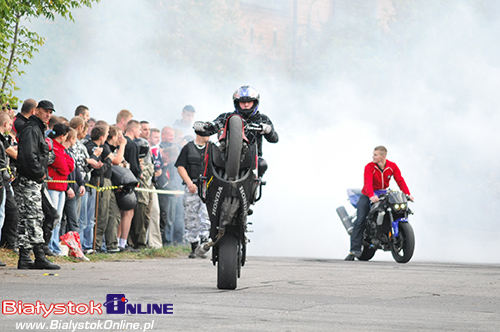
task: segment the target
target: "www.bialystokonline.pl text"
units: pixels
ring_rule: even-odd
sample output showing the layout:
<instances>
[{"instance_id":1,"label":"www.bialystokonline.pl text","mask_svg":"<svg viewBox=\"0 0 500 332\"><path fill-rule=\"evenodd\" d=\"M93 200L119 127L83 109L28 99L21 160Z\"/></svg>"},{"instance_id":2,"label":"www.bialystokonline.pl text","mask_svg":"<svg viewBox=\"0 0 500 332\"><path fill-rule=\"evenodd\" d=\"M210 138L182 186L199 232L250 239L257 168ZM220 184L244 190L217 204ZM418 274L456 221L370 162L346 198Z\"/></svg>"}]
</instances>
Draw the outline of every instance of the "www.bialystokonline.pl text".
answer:
<instances>
[{"instance_id":1,"label":"www.bialystokonline.pl text","mask_svg":"<svg viewBox=\"0 0 500 332\"><path fill-rule=\"evenodd\" d=\"M15 323L16 330L34 331L41 330L45 330L70 331L74 332L79 331L92 331L111 330L150 331L154 329L154 320L142 323L136 322L128 322L125 320L113 321L115 320L100 320L93 322L75 322L72 320L68 321L60 320L52 320L49 322L19 322Z\"/></svg>"}]
</instances>

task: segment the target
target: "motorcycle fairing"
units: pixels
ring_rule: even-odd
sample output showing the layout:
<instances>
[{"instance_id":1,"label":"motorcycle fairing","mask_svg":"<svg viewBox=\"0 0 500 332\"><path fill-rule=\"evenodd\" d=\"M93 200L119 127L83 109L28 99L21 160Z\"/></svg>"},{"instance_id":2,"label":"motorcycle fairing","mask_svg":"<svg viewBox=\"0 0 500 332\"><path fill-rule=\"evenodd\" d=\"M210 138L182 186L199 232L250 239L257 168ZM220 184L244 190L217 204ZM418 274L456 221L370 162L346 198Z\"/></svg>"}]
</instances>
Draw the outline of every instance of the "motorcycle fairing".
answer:
<instances>
[{"instance_id":1,"label":"motorcycle fairing","mask_svg":"<svg viewBox=\"0 0 500 332\"><path fill-rule=\"evenodd\" d=\"M360 197L361 193L361 189L347 189L347 193L349 198L349 201L353 207L357 208L357 203Z\"/></svg>"},{"instance_id":2,"label":"motorcycle fairing","mask_svg":"<svg viewBox=\"0 0 500 332\"><path fill-rule=\"evenodd\" d=\"M223 160L222 153L216 145L212 147L210 155L207 152L206 160L205 175L204 173L205 178L208 174L208 168L210 156L211 156L211 161L216 168L223 170L225 167L225 161ZM257 148L255 144L249 147L247 152L244 156L242 161L240 165L241 170L249 168L255 169L257 164L256 165Z\"/></svg>"},{"instance_id":3,"label":"motorcycle fairing","mask_svg":"<svg viewBox=\"0 0 500 332\"><path fill-rule=\"evenodd\" d=\"M398 191L390 191L388 198L389 203L392 205L399 203L406 203L407 201L406 195L402 192Z\"/></svg>"},{"instance_id":4,"label":"motorcycle fairing","mask_svg":"<svg viewBox=\"0 0 500 332\"><path fill-rule=\"evenodd\" d=\"M360 189L347 189L347 193L349 198L349 201L354 208L357 208L357 204L361 195L362 195L362 190ZM387 190L383 189L379 189L381 190L377 190L374 192L376 196L380 196L381 195L386 194Z\"/></svg>"},{"instance_id":5,"label":"motorcycle fairing","mask_svg":"<svg viewBox=\"0 0 500 332\"><path fill-rule=\"evenodd\" d=\"M245 156L241 168L243 174L239 179L234 181L226 180L222 177L224 166L219 148L211 144L207 152L206 177L206 204L211 224L211 228L210 235L213 240L218 232L217 227L223 227L231 223L236 213L242 213L241 223L246 224L247 211L248 211L250 204L254 203L254 198L256 182L254 170L256 166L253 155L256 151L255 147L251 147Z\"/></svg>"}]
</instances>

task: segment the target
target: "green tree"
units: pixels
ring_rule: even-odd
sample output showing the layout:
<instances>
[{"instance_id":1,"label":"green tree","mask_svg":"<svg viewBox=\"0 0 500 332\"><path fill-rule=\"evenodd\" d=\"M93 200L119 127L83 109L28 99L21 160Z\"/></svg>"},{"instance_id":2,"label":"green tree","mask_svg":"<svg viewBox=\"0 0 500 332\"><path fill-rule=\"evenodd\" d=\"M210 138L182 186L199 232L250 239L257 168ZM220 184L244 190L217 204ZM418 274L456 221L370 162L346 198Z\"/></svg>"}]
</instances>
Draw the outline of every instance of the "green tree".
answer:
<instances>
[{"instance_id":1,"label":"green tree","mask_svg":"<svg viewBox=\"0 0 500 332\"><path fill-rule=\"evenodd\" d=\"M12 104L17 104L19 100L15 95L15 91L19 90L15 82L15 78L25 73L20 67L30 64L29 60L33 58L35 53L44 43L45 39L35 32L29 30L22 22L29 21L34 18L42 18L54 20L57 15L69 20L74 21L70 11L83 7L91 7L93 2L98 2L101 0L2 0L0 3L0 78L1 82L0 93L0 101L3 103L8 101Z\"/></svg>"}]
</instances>

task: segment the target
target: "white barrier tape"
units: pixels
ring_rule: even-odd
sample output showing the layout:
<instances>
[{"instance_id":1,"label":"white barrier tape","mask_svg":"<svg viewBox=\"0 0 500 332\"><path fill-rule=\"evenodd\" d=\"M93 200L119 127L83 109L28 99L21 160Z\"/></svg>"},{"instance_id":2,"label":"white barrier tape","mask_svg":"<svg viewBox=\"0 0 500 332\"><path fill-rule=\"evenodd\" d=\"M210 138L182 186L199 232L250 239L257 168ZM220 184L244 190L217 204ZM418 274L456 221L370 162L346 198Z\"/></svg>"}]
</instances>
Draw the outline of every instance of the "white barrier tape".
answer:
<instances>
[{"instance_id":1,"label":"white barrier tape","mask_svg":"<svg viewBox=\"0 0 500 332\"><path fill-rule=\"evenodd\" d=\"M183 195L184 193L184 191L180 190L166 190L154 189L135 187L137 188L134 188L136 191L149 192L160 194L166 194L179 195Z\"/></svg>"}]
</instances>

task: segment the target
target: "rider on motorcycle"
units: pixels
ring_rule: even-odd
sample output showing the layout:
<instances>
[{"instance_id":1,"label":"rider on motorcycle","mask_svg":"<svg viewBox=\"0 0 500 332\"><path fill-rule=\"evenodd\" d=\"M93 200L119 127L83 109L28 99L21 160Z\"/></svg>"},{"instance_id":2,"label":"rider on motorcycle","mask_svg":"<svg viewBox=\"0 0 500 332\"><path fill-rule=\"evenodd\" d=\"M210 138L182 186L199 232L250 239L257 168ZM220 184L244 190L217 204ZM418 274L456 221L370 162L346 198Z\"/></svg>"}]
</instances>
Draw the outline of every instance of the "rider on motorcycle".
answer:
<instances>
[{"instance_id":1,"label":"rider on motorcycle","mask_svg":"<svg viewBox=\"0 0 500 332\"><path fill-rule=\"evenodd\" d=\"M350 252L344 260L351 261L360 257L362 252L361 248L364 230L365 230L366 218L370 210L370 203L375 203L379 201L378 196L374 193L378 190L389 188L389 181L393 176L402 192L409 196L410 201L414 201L397 165L393 162L386 159L387 149L383 146L378 146L374 149L373 156L373 162L368 163L365 167L364 172L364 185L362 190L362 194L359 199L357 205L357 219L354 224L353 231L351 235L351 245Z\"/></svg>"},{"instance_id":2,"label":"rider on motorcycle","mask_svg":"<svg viewBox=\"0 0 500 332\"><path fill-rule=\"evenodd\" d=\"M259 176L263 175L267 169L267 163L262 157L262 137L264 136L269 143L277 143L279 138L269 117L263 114L258 111L260 95L256 89L251 86L245 85L238 88L233 95L233 99L235 110L234 112L224 113L218 116L213 122L203 122L199 121L194 123L193 127L196 133L202 136L209 136L218 132L223 129L230 115L237 114L243 118L245 125L245 135L249 141L249 145L257 144L258 154L259 158L258 163ZM261 132L246 130L248 124L262 125Z\"/></svg>"}]
</instances>

